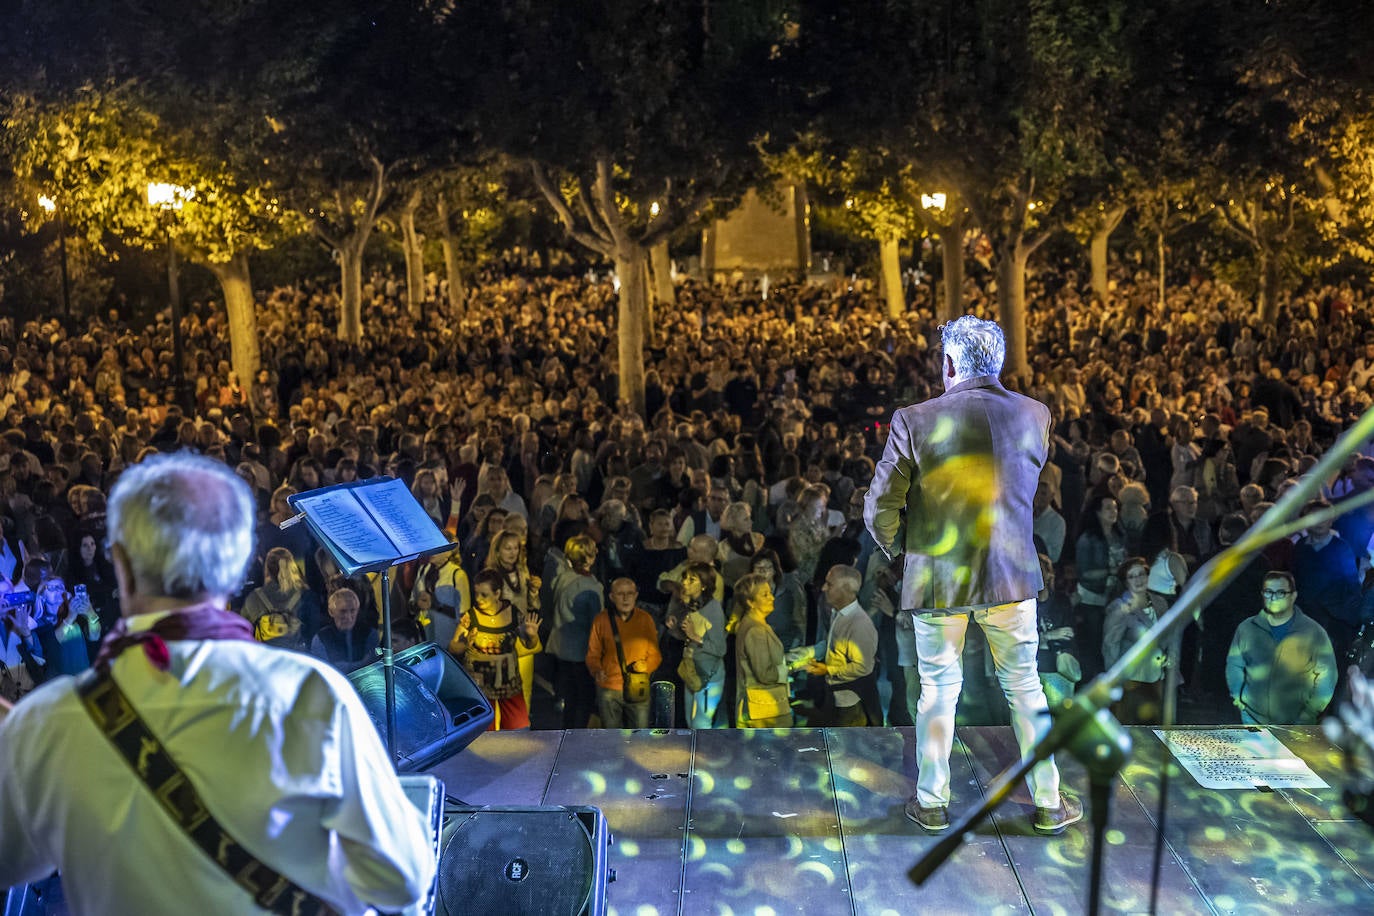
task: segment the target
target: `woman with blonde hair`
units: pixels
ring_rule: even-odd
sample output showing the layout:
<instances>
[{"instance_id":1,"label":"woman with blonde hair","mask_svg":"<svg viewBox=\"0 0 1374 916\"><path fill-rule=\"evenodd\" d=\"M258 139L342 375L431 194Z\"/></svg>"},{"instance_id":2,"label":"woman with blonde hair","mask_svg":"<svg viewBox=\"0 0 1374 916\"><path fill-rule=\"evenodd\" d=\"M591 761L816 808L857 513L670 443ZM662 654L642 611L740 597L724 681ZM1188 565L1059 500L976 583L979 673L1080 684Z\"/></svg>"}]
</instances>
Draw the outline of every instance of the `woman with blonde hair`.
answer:
<instances>
[{"instance_id":1,"label":"woman with blonde hair","mask_svg":"<svg viewBox=\"0 0 1374 916\"><path fill-rule=\"evenodd\" d=\"M411 493L430 517L434 520L436 525L443 526L447 520L449 515L447 504L437 476L432 468L422 468L416 471L411 488Z\"/></svg>"},{"instance_id":2,"label":"woman with blonde hair","mask_svg":"<svg viewBox=\"0 0 1374 916\"><path fill-rule=\"evenodd\" d=\"M284 547L275 547L268 551L263 564L264 584L250 593L240 613L255 626L255 633L260 641L292 648L308 646L322 623L318 597L307 588L301 569L291 551Z\"/></svg>"},{"instance_id":3,"label":"woman with blonde hair","mask_svg":"<svg viewBox=\"0 0 1374 916\"><path fill-rule=\"evenodd\" d=\"M737 580L735 587L735 603L739 619L735 634L736 642L737 728L789 728L794 724L790 703L788 674L782 642L767 621L774 608L773 583L762 574L749 573Z\"/></svg>"}]
</instances>

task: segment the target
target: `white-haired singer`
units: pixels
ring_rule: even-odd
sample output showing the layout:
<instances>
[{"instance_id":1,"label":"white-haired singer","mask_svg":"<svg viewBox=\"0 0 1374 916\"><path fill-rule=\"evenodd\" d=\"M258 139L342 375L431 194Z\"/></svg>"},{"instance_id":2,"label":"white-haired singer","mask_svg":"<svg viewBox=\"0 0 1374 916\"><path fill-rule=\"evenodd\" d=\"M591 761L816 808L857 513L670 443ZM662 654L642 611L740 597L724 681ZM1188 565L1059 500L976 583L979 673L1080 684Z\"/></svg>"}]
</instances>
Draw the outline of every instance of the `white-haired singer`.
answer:
<instances>
[{"instance_id":1,"label":"white-haired singer","mask_svg":"<svg viewBox=\"0 0 1374 916\"><path fill-rule=\"evenodd\" d=\"M1033 539L1033 499L1046 458L1051 414L1043 404L1005 389L999 379L1005 355L1004 333L995 322L964 315L942 326L943 395L894 411L889 437L865 501L865 521L877 544L890 556L905 554L900 609L913 615L921 688L916 720L918 767L917 791L904 808L907 817L932 834L949 828L950 758L954 736L955 712L963 682L961 658L970 617L983 628L1010 709L1016 738L1024 754L1049 725L1046 700L1036 669L1038 638L1035 597L1044 585ZM1083 817L1079 800L1060 793L1058 770L1051 759L1032 768L1028 778L1036 809L1032 826L1040 834L1057 834Z\"/></svg>"},{"instance_id":2,"label":"white-haired singer","mask_svg":"<svg viewBox=\"0 0 1374 916\"><path fill-rule=\"evenodd\" d=\"M0 887L33 882L59 869L72 913L157 913L366 912L371 908L401 910L425 896L436 866L422 817L408 802L368 715L348 681L326 664L306 655L256 644L247 623L224 607L239 587L253 550L254 501L245 484L223 465L200 457L177 455L150 459L123 472L107 506L109 538L123 618L107 638L90 679L58 678L22 699L0 724Z\"/></svg>"}]
</instances>

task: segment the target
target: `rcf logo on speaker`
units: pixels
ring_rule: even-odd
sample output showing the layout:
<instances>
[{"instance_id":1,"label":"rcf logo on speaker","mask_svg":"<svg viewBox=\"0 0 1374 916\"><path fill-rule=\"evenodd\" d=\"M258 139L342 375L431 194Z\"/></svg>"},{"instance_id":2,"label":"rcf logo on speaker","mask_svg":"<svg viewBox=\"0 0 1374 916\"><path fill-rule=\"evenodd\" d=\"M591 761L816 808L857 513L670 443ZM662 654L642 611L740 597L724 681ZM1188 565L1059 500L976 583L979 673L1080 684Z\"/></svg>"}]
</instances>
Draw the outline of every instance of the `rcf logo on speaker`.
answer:
<instances>
[{"instance_id":1,"label":"rcf logo on speaker","mask_svg":"<svg viewBox=\"0 0 1374 916\"><path fill-rule=\"evenodd\" d=\"M516 858L507 863L504 870L504 875L507 880L513 883L523 882L528 876L529 870L528 862L520 858Z\"/></svg>"}]
</instances>

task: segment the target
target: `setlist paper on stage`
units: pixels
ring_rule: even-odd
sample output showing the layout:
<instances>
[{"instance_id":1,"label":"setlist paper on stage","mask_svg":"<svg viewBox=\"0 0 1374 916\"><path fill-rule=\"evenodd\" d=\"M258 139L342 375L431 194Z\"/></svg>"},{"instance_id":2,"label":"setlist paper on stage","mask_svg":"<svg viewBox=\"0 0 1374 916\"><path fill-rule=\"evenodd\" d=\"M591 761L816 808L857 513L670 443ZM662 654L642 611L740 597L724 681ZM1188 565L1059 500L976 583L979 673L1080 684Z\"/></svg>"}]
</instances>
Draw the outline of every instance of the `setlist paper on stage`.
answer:
<instances>
[{"instance_id":1,"label":"setlist paper on stage","mask_svg":"<svg viewBox=\"0 0 1374 916\"><path fill-rule=\"evenodd\" d=\"M1268 729L1237 728L1153 730L1179 762L1202 787L1210 789L1303 788L1327 788L1328 784L1313 772L1307 764L1284 745Z\"/></svg>"}]
</instances>

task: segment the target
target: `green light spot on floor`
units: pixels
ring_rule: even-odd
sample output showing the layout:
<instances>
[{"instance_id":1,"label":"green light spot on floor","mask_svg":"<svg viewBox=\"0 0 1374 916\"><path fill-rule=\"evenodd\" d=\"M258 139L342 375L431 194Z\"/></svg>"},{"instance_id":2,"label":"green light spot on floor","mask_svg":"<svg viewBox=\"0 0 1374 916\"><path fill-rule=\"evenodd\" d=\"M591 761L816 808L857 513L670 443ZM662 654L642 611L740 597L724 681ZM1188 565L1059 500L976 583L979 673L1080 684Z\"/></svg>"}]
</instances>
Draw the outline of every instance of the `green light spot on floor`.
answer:
<instances>
[{"instance_id":1,"label":"green light spot on floor","mask_svg":"<svg viewBox=\"0 0 1374 916\"><path fill-rule=\"evenodd\" d=\"M584 771L583 775L590 787L593 795L601 795L605 794L607 786L607 782L603 774L591 771Z\"/></svg>"},{"instance_id":2,"label":"green light spot on floor","mask_svg":"<svg viewBox=\"0 0 1374 916\"><path fill-rule=\"evenodd\" d=\"M638 779L627 779L625 786L627 793L632 794L638 794L641 790L642 785Z\"/></svg>"},{"instance_id":3,"label":"green light spot on floor","mask_svg":"<svg viewBox=\"0 0 1374 916\"><path fill-rule=\"evenodd\" d=\"M1205 839L1211 842L1220 842L1224 841L1226 837L1226 833L1225 829L1219 826L1207 826L1203 832Z\"/></svg>"},{"instance_id":4,"label":"green light spot on floor","mask_svg":"<svg viewBox=\"0 0 1374 916\"><path fill-rule=\"evenodd\" d=\"M733 784L736 789L743 790L749 790L752 786L752 780L747 776L738 776L733 780Z\"/></svg>"},{"instance_id":5,"label":"green light spot on floor","mask_svg":"<svg viewBox=\"0 0 1374 916\"><path fill-rule=\"evenodd\" d=\"M688 844L687 857L689 861L698 861L704 858L707 851L707 847L704 839L695 835L691 835L688 839Z\"/></svg>"},{"instance_id":6,"label":"green light spot on floor","mask_svg":"<svg viewBox=\"0 0 1374 916\"><path fill-rule=\"evenodd\" d=\"M659 916L659 912L656 907L646 904L642 904L635 909L635 916Z\"/></svg>"},{"instance_id":7,"label":"green light spot on floor","mask_svg":"<svg viewBox=\"0 0 1374 916\"><path fill-rule=\"evenodd\" d=\"M618 849L621 854L627 857L634 857L638 856L640 850L637 842L633 840L621 840L616 844Z\"/></svg>"},{"instance_id":8,"label":"green light spot on floor","mask_svg":"<svg viewBox=\"0 0 1374 916\"><path fill-rule=\"evenodd\" d=\"M1126 836L1124 832L1118 829L1109 829L1106 834L1106 839L1109 845L1117 846L1125 844Z\"/></svg>"},{"instance_id":9,"label":"green light spot on floor","mask_svg":"<svg viewBox=\"0 0 1374 916\"><path fill-rule=\"evenodd\" d=\"M1213 902L1219 911L1225 912L1234 910L1237 906L1237 901L1228 895L1220 895L1214 898Z\"/></svg>"},{"instance_id":10,"label":"green light spot on floor","mask_svg":"<svg viewBox=\"0 0 1374 916\"><path fill-rule=\"evenodd\" d=\"M726 849L730 854L737 855L741 855L745 853L746 849L746 844L740 839L736 838L727 841L726 845Z\"/></svg>"},{"instance_id":11,"label":"green light spot on floor","mask_svg":"<svg viewBox=\"0 0 1374 916\"><path fill-rule=\"evenodd\" d=\"M842 850L842 845L841 840L837 837L830 837L825 840L823 844L824 848L828 851L834 852L838 852Z\"/></svg>"}]
</instances>

